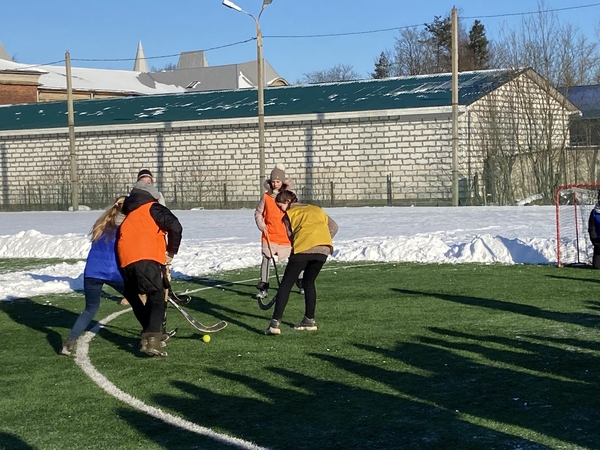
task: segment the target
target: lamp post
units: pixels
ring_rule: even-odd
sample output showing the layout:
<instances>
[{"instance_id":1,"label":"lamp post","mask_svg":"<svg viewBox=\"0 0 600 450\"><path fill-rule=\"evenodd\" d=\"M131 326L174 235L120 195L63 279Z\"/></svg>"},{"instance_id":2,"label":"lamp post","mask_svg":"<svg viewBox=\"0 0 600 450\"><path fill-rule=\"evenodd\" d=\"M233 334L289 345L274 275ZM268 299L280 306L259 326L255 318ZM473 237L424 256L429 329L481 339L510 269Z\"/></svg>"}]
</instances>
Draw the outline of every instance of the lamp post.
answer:
<instances>
[{"instance_id":1,"label":"lamp post","mask_svg":"<svg viewBox=\"0 0 600 450\"><path fill-rule=\"evenodd\" d=\"M270 4L273 0L263 0L261 10L257 17L245 11L230 0L223 0L222 4L227 7L247 15L255 21L256 31L257 50L258 94L258 122L259 144L259 193L262 192L263 186L262 186L265 179L265 136L264 113L264 72L263 68L264 64L262 44L262 34L260 28L260 18L266 6Z\"/></svg>"}]
</instances>

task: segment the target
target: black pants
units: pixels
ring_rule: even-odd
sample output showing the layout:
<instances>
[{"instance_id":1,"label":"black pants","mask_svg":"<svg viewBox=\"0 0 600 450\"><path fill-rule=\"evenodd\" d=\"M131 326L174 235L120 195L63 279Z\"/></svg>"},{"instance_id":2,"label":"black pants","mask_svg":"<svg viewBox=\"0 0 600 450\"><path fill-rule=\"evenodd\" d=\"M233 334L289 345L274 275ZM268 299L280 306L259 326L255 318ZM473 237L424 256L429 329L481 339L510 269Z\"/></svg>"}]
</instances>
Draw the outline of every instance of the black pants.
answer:
<instances>
[{"instance_id":1,"label":"black pants","mask_svg":"<svg viewBox=\"0 0 600 450\"><path fill-rule=\"evenodd\" d=\"M165 267L156 261L146 260L142 260L131 264L121 269L125 287L124 295L130 304L137 319L140 323L144 332L162 332L164 316L166 307L165 298L165 287L169 284L165 279ZM139 294L146 294L146 303L141 300Z\"/></svg>"},{"instance_id":2,"label":"black pants","mask_svg":"<svg viewBox=\"0 0 600 450\"><path fill-rule=\"evenodd\" d=\"M600 244L594 244L593 247L593 257L592 262L594 270L595 269L600 269Z\"/></svg>"},{"instance_id":3,"label":"black pants","mask_svg":"<svg viewBox=\"0 0 600 450\"><path fill-rule=\"evenodd\" d=\"M298 254L292 254L289 259L280 285L277 292L273 319L281 320L284 311L289 299L289 295L300 273L304 270L303 281L303 286L305 298L305 316L311 319L315 317L316 299L316 294L315 281L323 266L327 259L327 256L322 254L309 254L302 253Z\"/></svg>"}]
</instances>

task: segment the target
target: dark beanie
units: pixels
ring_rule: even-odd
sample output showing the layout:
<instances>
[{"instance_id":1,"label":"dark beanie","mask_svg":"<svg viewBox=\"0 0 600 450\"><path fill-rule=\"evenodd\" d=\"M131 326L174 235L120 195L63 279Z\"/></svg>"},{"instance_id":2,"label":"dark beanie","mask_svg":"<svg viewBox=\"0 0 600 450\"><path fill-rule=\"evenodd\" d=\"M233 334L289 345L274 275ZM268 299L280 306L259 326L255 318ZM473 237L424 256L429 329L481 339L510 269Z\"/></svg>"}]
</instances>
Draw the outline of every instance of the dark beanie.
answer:
<instances>
[{"instance_id":1,"label":"dark beanie","mask_svg":"<svg viewBox=\"0 0 600 450\"><path fill-rule=\"evenodd\" d=\"M138 181L142 178L147 176L153 179L153 176L150 170L146 169L143 169L139 171L137 177L137 181Z\"/></svg>"},{"instance_id":2,"label":"dark beanie","mask_svg":"<svg viewBox=\"0 0 600 450\"><path fill-rule=\"evenodd\" d=\"M271 181L275 181L277 180L282 182L283 184L285 181L285 177L284 166L279 164L271 171L270 178Z\"/></svg>"}]
</instances>

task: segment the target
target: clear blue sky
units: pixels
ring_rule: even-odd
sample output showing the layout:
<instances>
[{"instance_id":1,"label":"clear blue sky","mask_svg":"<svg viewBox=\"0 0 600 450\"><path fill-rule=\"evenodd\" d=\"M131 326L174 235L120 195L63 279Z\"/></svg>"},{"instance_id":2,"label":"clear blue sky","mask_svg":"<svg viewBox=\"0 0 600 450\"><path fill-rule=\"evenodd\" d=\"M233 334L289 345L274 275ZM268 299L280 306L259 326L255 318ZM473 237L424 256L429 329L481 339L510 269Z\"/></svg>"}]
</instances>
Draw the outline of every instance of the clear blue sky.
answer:
<instances>
[{"instance_id":1,"label":"clear blue sky","mask_svg":"<svg viewBox=\"0 0 600 450\"><path fill-rule=\"evenodd\" d=\"M182 51L204 50L252 39L256 36L254 21L249 17L223 6L220 0L147 0L143 1L119 0L3 0L0 4L0 40L9 54L19 62L29 64L42 64L63 60L66 51L70 52L73 66L132 70L138 42L141 40L149 66L161 67L177 61L177 56L155 59L150 57L178 54ZM430 23L436 15L444 16L456 5L467 30L476 18L484 22L489 40L497 38L502 27L516 28L523 18L518 14L536 12L540 3L536 0L508 0L498 1L466 0L451 1L441 0L274 0L263 12L260 23L264 38L264 56L281 76L293 83L305 73L326 69L338 64L346 64L365 77L373 70L375 60L383 50L392 49L399 30L343 36L293 38L297 36L362 32ZM557 12L561 22L578 26L590 40L598 41L597 29L600 24L600 3L592 0L546 0L541 4L544 9L577 8ZM209 65L219 65L248 61L256 58L256 41L248 42L206 52ZM236 4L256 16L261 8L262 0L235 0ZM80 61L80 59L130 59L125 61Z\"/></svg>"}]
</instances>

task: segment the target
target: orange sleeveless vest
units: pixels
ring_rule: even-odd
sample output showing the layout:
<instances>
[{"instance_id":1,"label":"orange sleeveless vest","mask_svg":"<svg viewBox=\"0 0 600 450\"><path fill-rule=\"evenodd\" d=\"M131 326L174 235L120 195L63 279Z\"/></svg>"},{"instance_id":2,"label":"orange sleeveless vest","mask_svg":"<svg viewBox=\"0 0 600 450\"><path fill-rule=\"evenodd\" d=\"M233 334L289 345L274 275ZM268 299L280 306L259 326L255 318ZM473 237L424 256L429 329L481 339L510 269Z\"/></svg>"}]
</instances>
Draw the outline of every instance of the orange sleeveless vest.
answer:
<instances>
[{"instance_id":1,"label":"orange sleeveless vest","mask_svg":"<svg viewBox=\"0 0 600 450\"><path fill-rule=\"evenodd\" d=\"M276 204L275 199L267 193L264 193L264 205L263 216L267 229L270 242L276 244L284 246L290 246L291 244L289 237L288 237L286 228L282 220L284 215L284 214ZM266 241L264 234L262 236L262 242Z\"/></svg>"},{"instance_id":2,"label":"orange sleeveless vest","mask_svg":"<svg viewBox=\"0 0 600 450\"><path fill-rule=\"evenodd\" d=\"M162 264L166 264L166 233L160 230L150 214L149 209L156 202L151 202L141 206L128 214L120 227L119 234L119 238L117 242L117 251L119 259L120 267L124 267L134 262L142 260L151 260L156 261Z\"/></svg>"}]
</instances>

